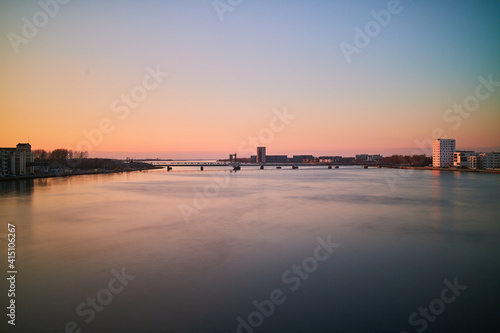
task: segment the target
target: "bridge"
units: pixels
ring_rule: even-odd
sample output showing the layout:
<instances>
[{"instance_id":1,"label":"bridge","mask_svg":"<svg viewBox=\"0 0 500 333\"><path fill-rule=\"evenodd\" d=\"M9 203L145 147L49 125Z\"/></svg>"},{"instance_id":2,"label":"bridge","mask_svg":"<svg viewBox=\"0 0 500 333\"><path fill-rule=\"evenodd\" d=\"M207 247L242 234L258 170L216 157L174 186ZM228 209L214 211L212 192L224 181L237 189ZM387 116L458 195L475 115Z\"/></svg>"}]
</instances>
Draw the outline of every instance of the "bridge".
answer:
<instances>
[{"instance_id":1,"label":"bridge","mask_svg":"<svg viewBox=\"0 0 500 333\"><path fill-rule=\"evenodd\" d=\"M175 167L200 167L201 171L206 167L231 167L235 170L240 170L241 167L257 167L263 169L266 167L292 167L293 169L297 169L300 167L305 167L324 166L330 168L335 164L335 168L339 168L338 164L326 163L290 163L292 162L284 163L251 163L229 162L197 162L177 161L173 162L167 161L157 161L159 162L152 161L151 164L158 167L166 167L168 171Z\"/></svg>"}]
</instances>

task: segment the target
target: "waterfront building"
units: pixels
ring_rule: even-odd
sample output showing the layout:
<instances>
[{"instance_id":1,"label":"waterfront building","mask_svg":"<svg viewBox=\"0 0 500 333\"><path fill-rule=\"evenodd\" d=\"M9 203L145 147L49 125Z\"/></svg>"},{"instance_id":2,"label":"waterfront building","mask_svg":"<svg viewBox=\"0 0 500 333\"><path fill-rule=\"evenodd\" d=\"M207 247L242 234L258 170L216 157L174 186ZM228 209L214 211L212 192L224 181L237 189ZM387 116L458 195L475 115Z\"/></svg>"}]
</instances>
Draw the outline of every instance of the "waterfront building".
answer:
<instances>
[{"instance_id":1,"label":"waterfront building","mask_svg":"<svg viewBox=\"0 0 500 333\"><path fill-rule=\"evenodd\" d=\"M355 158L357 162L371 162L379 160L383 158L382 155L378 154L373 155L365 154L357 154Z\"/></svg>"},{"instance_id":2,"label":"waterfront building","mask_svg":"<svg viewBox=\"0 0 500 333\"><path fill-rule=\"evenodd\" d=\"M14 174L17 175L22 175L29 174L34 172L33 161L34 163L34 156L31 150L31 145L28 143L20 143L14 148L0 148L0 175L5 176Z\"/></svg>"},{"instance_id":3,"label":"waterfront building","mask_svg":"<svg viewBox=\"0 0 500 333\"><path fill-rule=\"evenodd\" d=\"M318 158L320 163L340 163L342 159L342 156L319 156Z\"/></svg>"},{"instance_id":4,"label":"waterfront building","mask_svg":"<svg viewBox=\"0 0 500 333\"><path fill-rule=\"evenodd\" d=\"M433 167L449 167L453 165L453 154L456 150L456 139L434 139L433 142Z\"/></svg>"},{"instance_id":5,"label":"waterfront building","mask_svg":"<svg viewBox=\"0 0 500 333\"><path fill-rule=\"evenodd\" d=\"M266 147L257 147L257 157L256 162L259 163L266 163Z\"/></svg>"},{"instance_id":6,"label":"waterfront building","mask_svg":"<svg viewBox=\"0 0 500 333\"><path fill-rule=\"evenodd\" d=\"M469 167L469 168L474 169L480 169L480 164L478 155L473 155L475 156L470 156L468 161Z\"/></svg>"},{"instance_id":7,"label":"waterfront building","mask_svg":"<svg viewBox=\"0 0 500 333\"><path fill-rule=\"evenodd\" d=\"M293 163L308 163L315 160L314 156L310 155L293 155L293 160L292 158Z\"/></svg>"},{"instance_id":8,"label":"waterfront building","mask_svg":"<svg viewBox=\"0 0 500 333\"><path fill-rule=\"evenodd\" d=\"M355 157L356 161L363 161L363 162L368 160L368 156L370 155L367 154L357 154Z\"/></svg>"},{"instance_id":9,"label":"waterfront building","mask_svg":"<svg viewBox=\"0 0 500 333\"><path fill-rule=\"evenodd\" d=\"M266 155L265 159L266 163L286 163L288 162L288 158L287 155Z\"/></svg>"},{"instance_id":10,"label":"waterfront building","mask_svg":"<svg viewBox=\"0 0 500 333\"><path fill-rule=\"evenodd\" d=\"M477 169L489 169L500 168L500 152L491 152L487 153L480 153L470 159L470 168Z\"/></svg>"},{"instance_id":11,"label":"waterfront building","mask_svg":"<svg viewBox=\"0 0 500 333\"><path fill-rule=\"evenodd\" d=\"M477 156L476 152L472 151L455 151L453 154L453 166L456 167L469 167L470 165L469 161L471 156Z\"/></svg>"},{"instance_id":12,"label":"waterfront building","mask_svg":"<svg viewBox=\"0 0 500 333\"><path fill-rule=\"evenodd\" d=\"M0 176L6 176L14 173L11 170L11 155L15 150L15 148L0 148Z\"/></svg>"}]
</instances>

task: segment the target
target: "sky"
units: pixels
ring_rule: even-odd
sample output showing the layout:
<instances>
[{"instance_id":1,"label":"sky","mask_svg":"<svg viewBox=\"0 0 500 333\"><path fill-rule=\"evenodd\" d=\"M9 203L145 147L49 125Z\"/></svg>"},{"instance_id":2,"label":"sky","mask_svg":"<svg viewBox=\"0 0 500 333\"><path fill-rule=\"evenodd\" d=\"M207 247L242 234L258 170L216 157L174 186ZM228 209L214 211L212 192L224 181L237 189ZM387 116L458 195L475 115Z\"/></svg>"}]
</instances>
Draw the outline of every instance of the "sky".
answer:
<instances>
[{"instance_id":1,"label":"sky","mask_svg":"<svg viewBox=\"0 0 500 333\"><path fill-rule=\"evenodd\" d=\"M95 1L59 0L24 1L6 0L0 2L0 146L7 147L29 141L34 149L64 148L89 151L91 157L224 158L235 151L241 156L253 155L256 146L266 146L268 154L300 154L352 156L356 154L430 153L430 141L435 138L456 138L457 148L500 151L500 1L393 0L385 1L339 0L334 1L262 0Z\"/></svg>"}]
</instances>

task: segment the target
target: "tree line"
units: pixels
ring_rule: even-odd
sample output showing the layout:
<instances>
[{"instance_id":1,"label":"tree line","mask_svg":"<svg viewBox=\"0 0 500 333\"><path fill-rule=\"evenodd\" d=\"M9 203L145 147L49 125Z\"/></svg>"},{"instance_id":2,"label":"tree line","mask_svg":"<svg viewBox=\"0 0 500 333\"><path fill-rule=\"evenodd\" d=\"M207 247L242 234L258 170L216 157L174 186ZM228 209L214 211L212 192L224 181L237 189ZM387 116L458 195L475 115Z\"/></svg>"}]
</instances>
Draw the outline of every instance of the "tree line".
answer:
<instances>
[{"instance_id":1,"label":"tree line","mask_svg":"<svg viewBox=\"0 0 500 333\"><path fill-rule=\"evenodd\" d=\"M432 164L432 158L425 155L404 155L406 156L400 155L393 155L388 157L384 157L378 161L379 164L392 165L401 165L422 166L428 166Z\"/></svg>"},{"instance_id":2,"label":"tree line","mask_svg":"<svg viewBox=\"0 0 500 333\"><path fill-rule=\"evenodd\" d=\"M74 151L70 149L64 149L61 148L50 151L47 151L43 149L37 149L32 151L34 155L34 159L38 161L56 160L77 159L86 159L89 155L87 151Z\"/></svg>"}]
</instances>

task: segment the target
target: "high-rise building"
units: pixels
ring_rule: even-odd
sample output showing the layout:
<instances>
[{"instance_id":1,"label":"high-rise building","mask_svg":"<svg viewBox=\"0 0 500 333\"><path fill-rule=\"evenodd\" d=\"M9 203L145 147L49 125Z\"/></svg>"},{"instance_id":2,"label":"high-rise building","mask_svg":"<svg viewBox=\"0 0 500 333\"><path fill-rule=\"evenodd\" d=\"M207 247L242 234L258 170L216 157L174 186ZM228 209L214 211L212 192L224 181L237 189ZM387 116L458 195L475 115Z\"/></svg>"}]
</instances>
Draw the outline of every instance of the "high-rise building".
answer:
<instances>
[{"instance_id":1,"label":"high-rise building","mask_svg":"<svg viewBox=\"0 0 500 333\"><path fill-rule=\"evenodd\" d=\"M257 163L266 163L266 147L257 147Z\"/></svg>"},{"instance_id":2,"label":"high-rise building","mask_svg":"<svg viewBox=\"0 0 500 333\"><path fill-rule=\"evenodd\" d=\"M434 139L433 142L433 167L448 167L453 166L453 154L456 150L456 139Z\"/></svg>"}]
</instances>

